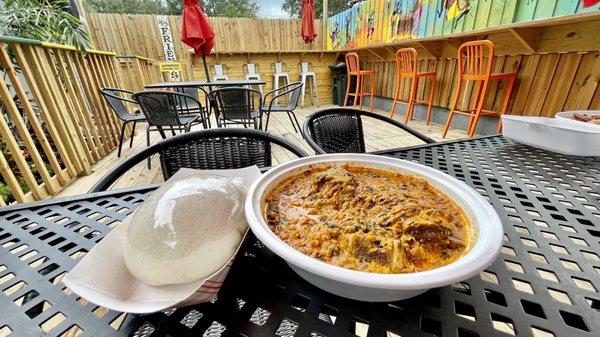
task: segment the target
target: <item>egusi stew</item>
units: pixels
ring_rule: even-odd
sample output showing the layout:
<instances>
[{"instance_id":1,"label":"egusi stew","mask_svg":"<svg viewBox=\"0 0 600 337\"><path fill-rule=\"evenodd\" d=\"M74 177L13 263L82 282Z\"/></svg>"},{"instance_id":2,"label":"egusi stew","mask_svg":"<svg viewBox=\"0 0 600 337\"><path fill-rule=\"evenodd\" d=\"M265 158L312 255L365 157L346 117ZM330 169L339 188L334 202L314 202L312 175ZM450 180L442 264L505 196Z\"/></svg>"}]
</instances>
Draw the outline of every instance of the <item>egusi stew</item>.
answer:
<instances>
[{"instance_id":1,"label":"egusi stew","mask_svg":"<svg viewBox=\"0 0 600 337\"><path fill-rule=\"evenodd\" d=\"M286 243L303 253L331 264L346 268L376 273L407 273L432 269L451 263L466 253L470 247L471 237L470 224L462 209L453 201L422 178L413 175L347 164L349 165L316 165L283 180L268 193L264 201L264 215L271 230Z\"/></svg>"}]
</instances>

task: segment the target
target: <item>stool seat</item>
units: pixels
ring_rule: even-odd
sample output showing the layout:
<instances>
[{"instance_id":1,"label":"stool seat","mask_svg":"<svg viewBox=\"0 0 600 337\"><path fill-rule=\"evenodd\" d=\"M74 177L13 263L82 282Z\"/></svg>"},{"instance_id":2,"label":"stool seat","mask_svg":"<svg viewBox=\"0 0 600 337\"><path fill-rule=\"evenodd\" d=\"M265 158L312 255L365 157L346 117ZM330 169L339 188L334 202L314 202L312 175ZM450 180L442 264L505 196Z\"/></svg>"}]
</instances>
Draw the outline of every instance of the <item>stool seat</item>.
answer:
<instances>
[{"instance_id":1,"label":"stool seat","mask_svg":"<svg viewBox=\"0 0 600 337\"><path fill-rule=\"evenodd\" d=\"M351 75L374 75L375 73L375 71L373 70L361 70L357 71L348 71L348 74Z\"/></svg>"},{"instance_id":2,"label":"stool seat","mask_svg":"<svg viewBox=\"0 0 600 337\"><path fill-rule=\"evenodd\" d=\"M435 72L417 72L416 76L421 77L434 77L438 74Z\"/></svg>"},{"instance_id":3,"label":"stool seat","mask_svg":"<svg viewBox=\"0 0 600 337\"><path fill-rule=\"evenodd\" d=\"M261 78L260 74L256 72L256 69L255 64L251 63L247 63L246 66L247 71L245 75L245 79L248 80L256 80L260 81L262 79ZM257 85L261 95L263 94L262 85ZM253 87L252 85L248 87Z\"/></svg>"},{"instance_id":4,"label":"stool seat","mask_svg":"<svg viewBox=\"0 0 600 337\"><path fill-rule=\"evenodd\" d=\"M516 78L516 73L494 73L490 75L490 79L493 80L498 80L505 79Z\"/></svg>"}]
</instances>

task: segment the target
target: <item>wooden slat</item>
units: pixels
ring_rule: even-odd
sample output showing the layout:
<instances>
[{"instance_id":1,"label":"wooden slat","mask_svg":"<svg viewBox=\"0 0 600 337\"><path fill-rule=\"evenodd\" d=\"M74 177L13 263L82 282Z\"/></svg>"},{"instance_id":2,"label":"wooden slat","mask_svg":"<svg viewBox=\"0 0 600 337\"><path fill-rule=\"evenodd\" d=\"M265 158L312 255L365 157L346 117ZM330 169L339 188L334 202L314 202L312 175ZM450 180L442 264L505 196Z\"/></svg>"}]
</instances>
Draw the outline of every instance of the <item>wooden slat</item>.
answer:
<instances>
[{"instance_id":1,"label":"wooden slat","mask_svg":"<svg viewBox=\"0 0 600 337\"><path fill-rule=\"evenodd\" d=\"M88 160L91 164L99 158L90 129L91 127L87 122L85 116L87 113L83 102L78 99L76 87L79 89L76 84L77 78L74 73L70 72L71 69L65 64L69 61L65 56L64 52L57 49L54 53L56 61L59 70L65 78L64 82L62 87L66 87L64 93L64 97L67 102L71 110L71 119L74 126L79 130L78 134L82 142L85 146L85 154Z\"/></svg>"},{"instance_id":2,"label":"wooden slat","mask_svg":"<svg viewBox=\"0 0 600 337\"><path fill-rule=\"evenodd\" d=\"M24 156L18 143L4 118L0 118L0 134L2 137L3 143L7 145L8 149L24 180L34 196L38 200L42 199L47 196L47 192L41 189L34 176ZM29 134L20 120L19 113L15 103L11 98L12 96L3 78L0 77L0 96L4 105L9 113L9 116L16 117L14 121L19 129L20 133ZM43 167L43 163L30 136L26 145L31 147L30 150L37 155L36 162Z\"/></svg>"},{"instance_id":3,"label":"wooden slat","mask_svg":"<svg viewBox=\"0 0 600 337\"><path fill-rule=\"evenodd\" d=\"M77 65L77 54L73 52L70 53L65 53L64 57L67 61L67 69L72 79L76 79L73 84L81 113L83 121L85 125L86 131L89 135L91 143L92 154L94 158L94 161L98 160L104 153L98 133L91 116L92 112L91 105L83 91L81 83L86 79L79 73Z\"/></svg>"},{"instance_id":4,"label":"wooden slat","mask_svg":"<svg viewBox=\"0 0 600 337\"><path fill-rule=\"evenodd\" d=\"M49 133L51 139L52 139L58 155L65 166L66 167L73 167L67 153L65 147L60 139L60 135L53 121L43 96L40 91L36 78L32 71L35 66L27 63L24 53L20 45L16 44L11 45L18 64L30 90L35 100L41 115L44 120L44 124ZM58 158L50 161L57 176L60 184L64 186L70 178L69 173L64 173L58 162Z\"/></svg>"},{"instance_id":5,"label":"wooden slat","mask_svg":"<svg viewBox=\"0 0 600 337\"><path fill-rule=\"evenodd\" d=\"M564 106L564 110L571 110L586 109L589 107L598 86L600 78L600 52L595 52L584 55L581 61L574 81Z\"/></svg>"},{"instance_id":6,"label":"wooden slat","mask_svg":"<svg viewBox=\"0 0 600 337\"><path fill-rule=\"evenodd\" d=\"M95 127L100 138L101 147L100 152L105 154L112 148L110 143L106 140L110 138L108 129L103 118L103 112L104 106L102 100L104 99L99 95L98 86L90 72L89 64L82 54L78 54L76 58L76 65L81 76L85 84L83 87L86 92L86 94L90 99L92 111L90 111Z\"/></svg>"},{"instance_id":7,"label":"wooden slat","mask_svg":"<svg viewBox=\"0 0 600 337\"><path fill-rule=\"evenodd\" d=\"M59 105L63 122L71 139L78 160L81 166L81 171L86 175L91 173L91 158L88 145L85 141L76 113L73 103L69 98L65 87L70 85L69 79L62 79L61 72L58 71L60 67L62 71L62 64L59 51L57 50L54 51L54 57L49 49L44 48L41 52L45 57L46 63L42 62L46 69L48 80L54 96Z\"/></svg>"},{"instance_id":8,"label":"wooden slat","mask_svg":"<svg viewBox=\"0 0 600 337\"><path fill-rule=\"evenodd\" d=\"M524 108L524 114L532 116L536 116L543 115L542 107L547 97L548 92L553 79L560 55L558 54L548 54L544 55L541 55L538 67L534 77L527 101Z\"/></svg>"},{"instance_id":9,"label":"wooden slat","mask_svg":"<svg viewBox=\"0 0 600 337\"><path fill-rule=\"evenodd\" d=\"M57 159L50 145L39 120L32 107L28 97L24 89L13 65L4 47L0 46L0 63L8 75L14 91L15 91L28 120L44 152L44 154L48 160L54 172L59 172L61 169ZM41 157L29 132L18 115L10 115L11 119L16 123L22 138L31 150L34 162L47 189L50 194L54 194L57 190L57 186L52 183L51 177L46 166ZM9 114L15 110L9 108Z\"/></svg>"},{"instance_id":10,"label":"wooden slat","mask_svg":"<svg viewBox=\"0 0 600 337\"><path fill-rule=\"evenodd\" d=\"M583 54L577 53L569 53L560 55L560 59L555 72L555 76L548 91L547 97L541 110L541 115L544 116L553 117L555 113L563 110L563 107L568 96L570 87L573 82Z\"/></svg>"},{"instance_id":11,"label":"wooden slat","mask_svg":"<svg viewBox=\"0 0 600 337\"><path fill-rule=\"evenodd\" d=\"M65 154L62 158L71 177L75 176L82 171L81 164L78 158L78 155L73 146L70 134L62 121L60 109L58 107L53 94L54 90L51 90L49 82L50 75L47 71L46 67L42 66L42 62L34 46L23 45L23 49L26 61L26 66L30 67L35 81L38 86L39 90L38 102L44 102L46 106L47 112L44 117L45 120L51 120L57 131L57 138L52 137L56 143L62 143L56 146L64 146Z\"/></svg>"}]
</instances>

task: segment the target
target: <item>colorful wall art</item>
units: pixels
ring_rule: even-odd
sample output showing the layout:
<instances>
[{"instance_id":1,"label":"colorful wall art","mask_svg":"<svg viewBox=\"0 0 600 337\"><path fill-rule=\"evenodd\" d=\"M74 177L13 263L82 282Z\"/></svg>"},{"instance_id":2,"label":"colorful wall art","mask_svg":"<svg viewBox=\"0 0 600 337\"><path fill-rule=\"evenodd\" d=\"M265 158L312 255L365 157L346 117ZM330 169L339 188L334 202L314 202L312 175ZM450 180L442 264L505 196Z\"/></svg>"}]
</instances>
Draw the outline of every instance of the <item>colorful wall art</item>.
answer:
<instances>
[{"instance_id":1,"label":"colorful wall art","mask_svg":"<svg viewBox=\"0 0 600 337\"><path fill-rule=\"evenodd\" d=\"M393 42L406 39L439 36L485 28L489 28L511 23L541 19L584 12L600 10L599 0L368 0L359 3L347 10L329 18L327 22L327 46L329 50L345 49Z\"/></svg>"}]
</instances>

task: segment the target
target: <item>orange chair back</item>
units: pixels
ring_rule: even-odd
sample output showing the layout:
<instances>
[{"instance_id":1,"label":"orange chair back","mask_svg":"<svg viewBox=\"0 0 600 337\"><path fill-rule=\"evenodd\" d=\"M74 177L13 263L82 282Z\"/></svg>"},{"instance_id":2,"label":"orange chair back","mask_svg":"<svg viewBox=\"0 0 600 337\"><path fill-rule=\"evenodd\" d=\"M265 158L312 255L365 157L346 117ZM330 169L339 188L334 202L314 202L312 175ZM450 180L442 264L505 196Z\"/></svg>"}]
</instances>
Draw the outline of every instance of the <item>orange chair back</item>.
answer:
<instances>
[{"instance_id":1,"label":"orange chair back","mask_svg":"<svg viewBox=\"0 0 600 337\"><path fill-rule=\"evenodd\" d=\"M360 62L358 54L351 52L353 53L347 53L345 56L345 60L348 74L349 73L360 72Z\"/></svg>"},{"instance_id":2,"label":"orange chair back","mask_svg":"<svg viewBox=\"0 0 600 337\"><path fill-rule=\"evenodd\" d=\"M483 80L488 79L491 73L495 49L494 43L488 40L482 40L478 41L475 41L463 43L458 50L458 59L459 73L464 79L479 80Z\"/></svg>"},{"instance_id":3,"label":"orange chair back","mask_svg":"<svg viewBox=\"0 0 600 337\"><path fill-rule=\"evenodd\" d=\"M414 75L417 71L417 53L416 49L412 48L401 48L396 53L396 69L398 74Z\"/></svg>"}]
</instances>

